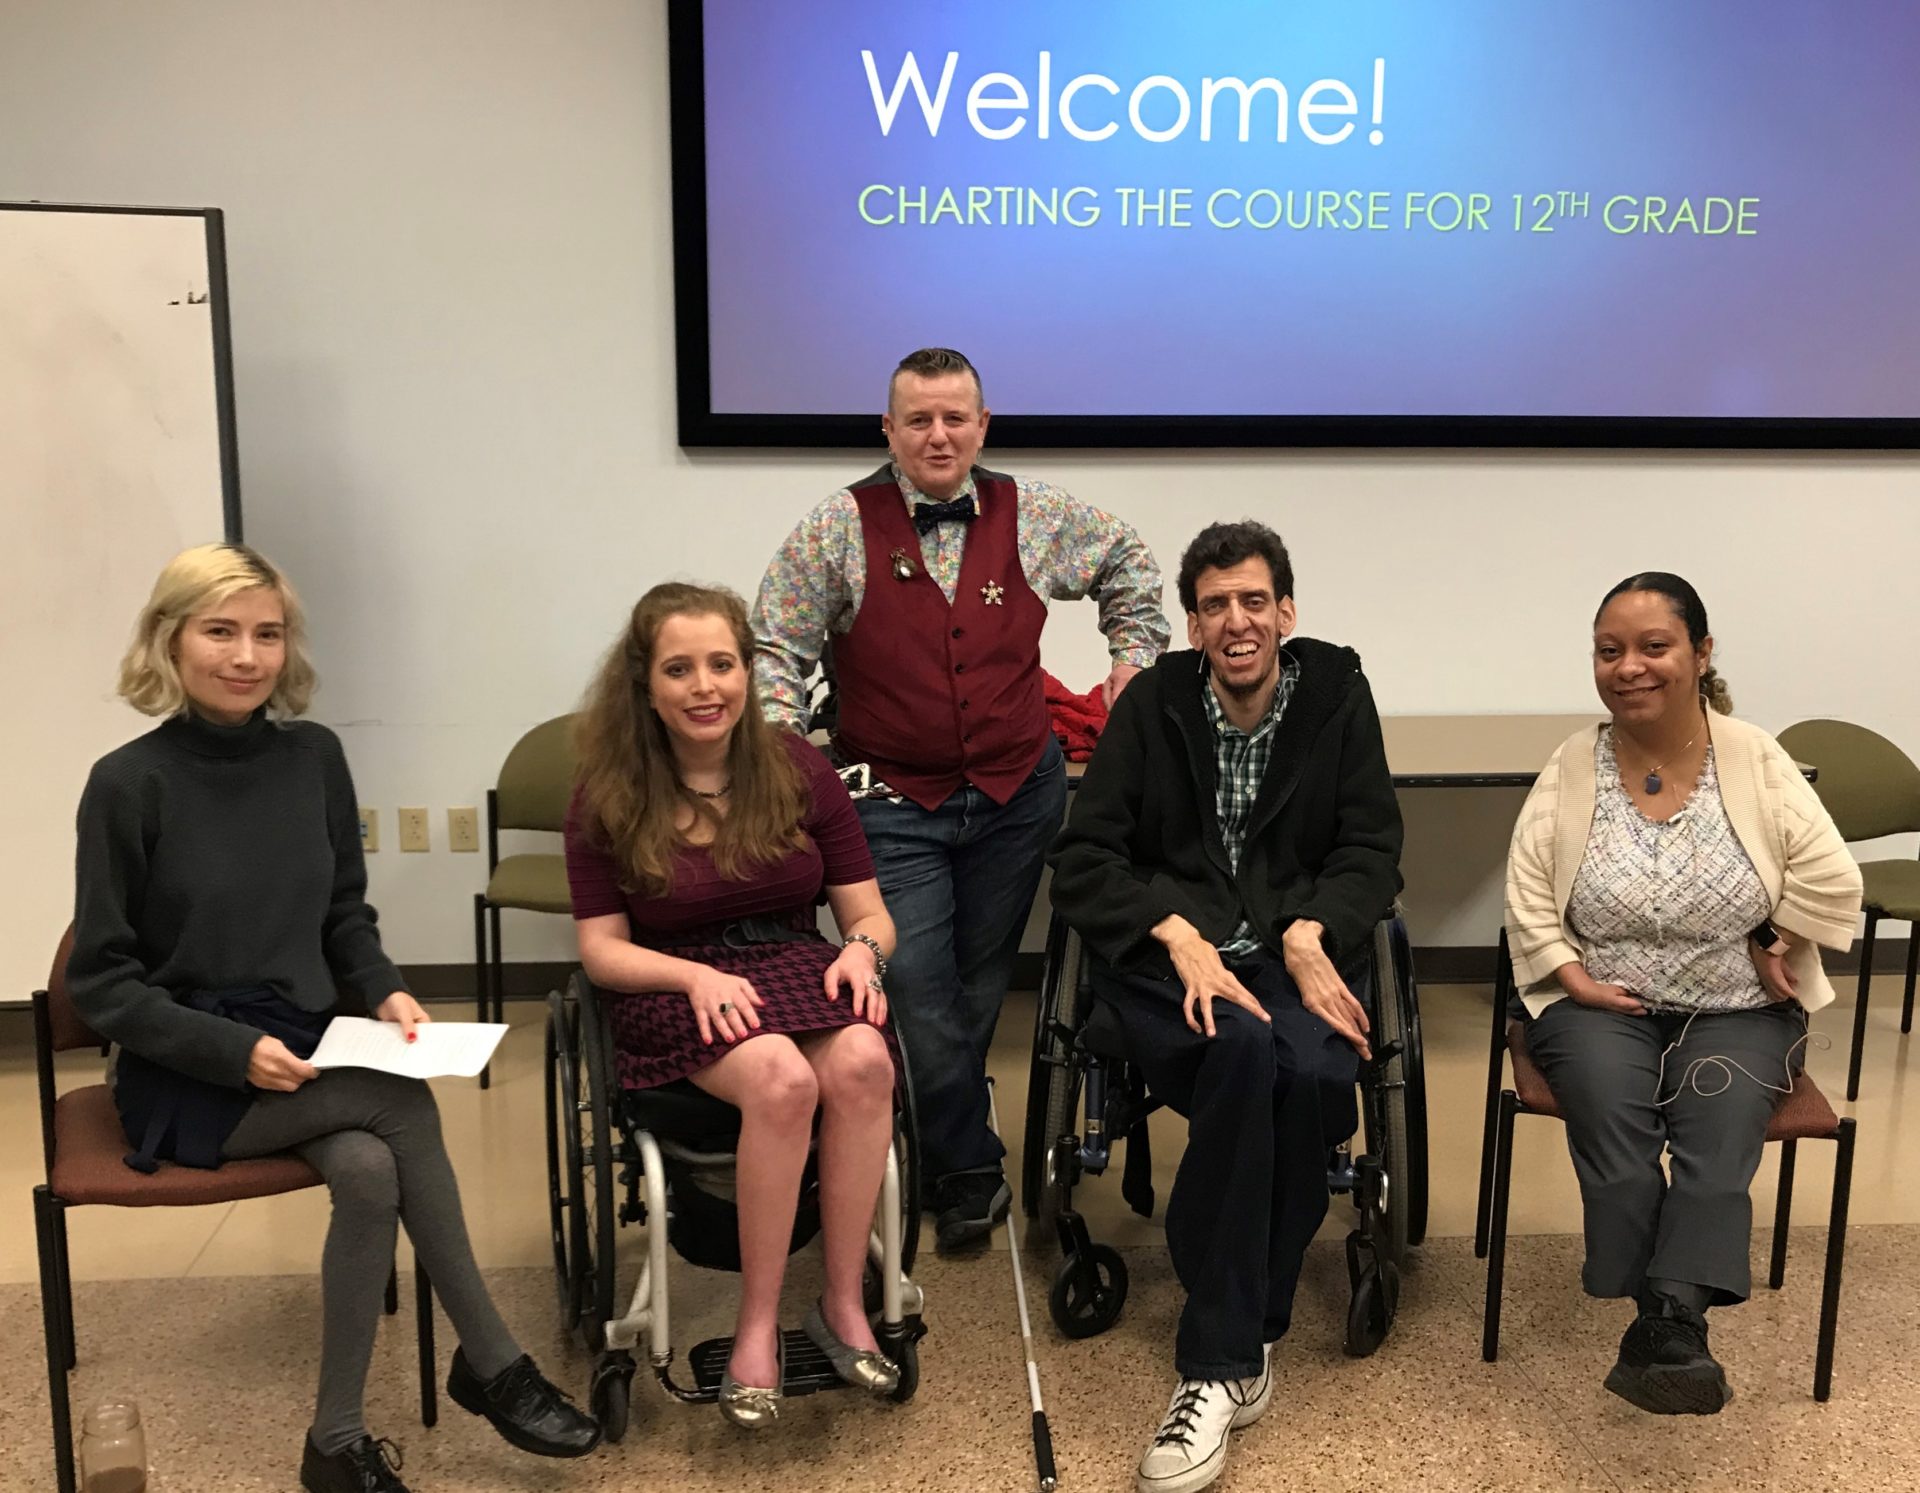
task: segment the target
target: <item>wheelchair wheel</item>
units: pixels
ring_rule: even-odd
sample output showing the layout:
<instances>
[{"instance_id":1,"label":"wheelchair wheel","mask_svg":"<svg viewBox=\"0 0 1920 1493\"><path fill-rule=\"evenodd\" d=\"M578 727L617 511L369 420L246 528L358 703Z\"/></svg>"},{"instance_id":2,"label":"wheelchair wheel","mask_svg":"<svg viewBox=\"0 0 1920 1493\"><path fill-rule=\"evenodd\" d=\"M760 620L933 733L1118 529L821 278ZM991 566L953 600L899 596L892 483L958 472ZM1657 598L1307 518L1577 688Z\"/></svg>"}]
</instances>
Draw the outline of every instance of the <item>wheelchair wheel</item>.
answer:
<instances>
[{"instance_id":1,"label":"wheelchair wheel","mask_svg":"<svg viewBox=\"0 0 1920 1493\"><path fill-rule=\"evenodd\" d=\"M1398 1268L1387 1259L1376 1268L1369 1266L1356 1282L1348 1314L1345 1352L1352 1357L1369 1357L1386 1337L1397 1313L1400 1285Z\"/></svg>"},{"instance_id":2,"label":"wheelchair wheel","mask_svg":"<svg viewBox=\"0 0 1920 1493\"><path fill-rule=\"evenodd\" d=\"M618 1202L614 1179L614 1129L611 1110L615 1080L611 1044L604 1010L580 978L577 1023L583 1096L571 1131L579 1164L576 1172L573 1247L581 1294L583 1337L589 1351L601 1352L605 1325L611 1319L614 1306L614 1252Z\"/></svg>"},{"instance_id":3,"label":"wheelchair wheel","mask_svg":"<svg viewBox=\"0 0 1920 1493\"><path fill-rule=\"evenodd\" d=\"M1079 1339L1095 1336L1108 1330L1117 1319L1126 1299L1129 1284L1127 1266L1118 1251L1107 1245L1094 1244L1063 1259L1049 1294L1049 1308L1056 1325L1068 1338Z\"/></svg>"},{"instance_id":4,"label":"wheelchair wheel","mask_svg":"<svg viewBox=\"0 0 1920 1493\"><path fill-rule=\"evenodd\" d=\"M1422 1029L1416 977L1409 936L1404 920L1396 916L1391 923L1396 992L1399 1002L1405 1049L1404 1071L1406 1078L1406 1126L1408 1145L1408 1242L1412 1247L1423 1244L1427 1234L1429 1190L1428 1116Z\"/></svg>"},{"instance_id":5,"label":"wheelchair wheel","mask_svg":"<svg viewBox=\"0 0 1920 1493\"><path fill-rule=\"evenodd\" d=\"M910 1336L888 1351L899 1369L899 1383L888 1397L895 1403L906 1403L914 1397L918 1386L918 1352L917 1341Z\"/></svg>"},{"instance_id":6,"label":"wheelchair wheel","mask_svg":"<svg viewBox=\"0 0 1920 1493\"><path fill-rule=\"evenodd\" d=\"M616 1443L622 1440L630 1424L631 1386L636 1364L628 1352L616 1351L603 1356L594 1368L589 1388L589 1411L601 1425L605 1441Z\"/></svg>"},{"instance_id":7,"label":"wheelchair wheel","mask_svg":"<svg viewBox=\"0 0 1920 1493\"><path fill-rule=\"evenodd\" d=\"M1396 1265L1404 1259L1409 1245L1413 1196L1412 1149L1408 1123L1408 1092L1406 1083L1409 1055L1405 1047L1404 1011L1397 992L1391 928L1384 920L1375 930L1371 1045L1377 1050L1398 1042L1402 1050L1379 1071L1377 1081L1364 1097L1367 1152L1380 1161L1386 1188L1382 1221L1387 1258Z\"/></svg>"},{"instance_id":8,"label":"wheelchair wheel","mask_svg":"<svg viewBox=\"0 0 1920 1493\"><path fill-rule=\"evenodd\" d=\"M562 1330L571 1330L579 1322L582 1290L572 1240L577 1228L573 1217L580 1173L578 1112L577 1011L558 991L549 994L545 1039L545 1137L551 1240Z\"/></svg>"},{"instance_id":9,"label":"wheelchair wheel","mask_svg":"<svg viewBox=\"0 0 1920 1493\"><path fill-rule=\"evenodd\" d=\"M1048 1232L1071 1194L1071 1180L1055 1174L1055 1146L1062 1135L1077 1133L1081 1080L1080 1070L1069 1061L1069 1043L1060 1030L1077 1031L1082 1023L1082 979L1085 957L1083 944L1056 913L1049 924L1045 977L1036 1010L1034 1051L1028 1094L1024 1163L1024 1205L1029 1217L1036 1219L1041 1229Z\"/></svg>"}]
</instances>

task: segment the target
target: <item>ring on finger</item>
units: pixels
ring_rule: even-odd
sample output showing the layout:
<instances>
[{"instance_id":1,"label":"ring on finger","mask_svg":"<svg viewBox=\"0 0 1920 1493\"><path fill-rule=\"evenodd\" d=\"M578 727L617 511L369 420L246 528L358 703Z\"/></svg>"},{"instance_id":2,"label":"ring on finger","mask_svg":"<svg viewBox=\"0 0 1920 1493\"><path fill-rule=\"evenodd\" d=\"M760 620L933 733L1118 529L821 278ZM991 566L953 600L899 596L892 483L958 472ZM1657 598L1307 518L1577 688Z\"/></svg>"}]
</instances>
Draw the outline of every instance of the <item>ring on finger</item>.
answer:
<instances>
[{"instance_id":1,"label":"ring on finger","mask_svg":"<svg viewBox=\"0 0 1920 1493\"><path fill-rule=\"evenodd\" d=\"M884 988L881 980L876 976L869 977L866 983L867 988L871 993L878 994L884 994Z\"/></svg>"},{"instance_id":2,"label":"ring on finger","mask_svg":"<svg viewBox=\"0 0 1920 1493\"><path fill-rule=\"evenodd\" d=\"M731 1001L722 1001L717 1008L719 1013L723 1015L728 1014L733 1009Z\"/></svg>"}]
</instances>

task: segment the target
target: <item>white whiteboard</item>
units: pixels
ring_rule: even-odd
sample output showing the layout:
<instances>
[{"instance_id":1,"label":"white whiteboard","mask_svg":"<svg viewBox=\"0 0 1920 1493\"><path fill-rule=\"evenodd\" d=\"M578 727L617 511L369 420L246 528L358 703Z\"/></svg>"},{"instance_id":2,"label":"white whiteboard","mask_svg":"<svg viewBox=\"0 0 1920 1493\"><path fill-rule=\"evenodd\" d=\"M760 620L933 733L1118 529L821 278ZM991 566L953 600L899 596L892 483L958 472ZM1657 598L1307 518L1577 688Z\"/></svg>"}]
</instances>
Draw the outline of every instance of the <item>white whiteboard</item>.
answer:
<instances>
[{"instance_id":1,"label":"white whiteboard","mask_svg":"<svg viewBox=\"0 0 1920 1493\"><path fill-rule=\"evenodd\" d=\"M153 724L114 697L116 671L136 614L163 562L185 546L237 536L238 509L233 450L219 214L215 213L0 206L0 561L0 720L6 768L0 818L0 1001L19 1001L44 984L55 944L71 918L75 808L92 761Z\"/></svg>"}]
</instances>

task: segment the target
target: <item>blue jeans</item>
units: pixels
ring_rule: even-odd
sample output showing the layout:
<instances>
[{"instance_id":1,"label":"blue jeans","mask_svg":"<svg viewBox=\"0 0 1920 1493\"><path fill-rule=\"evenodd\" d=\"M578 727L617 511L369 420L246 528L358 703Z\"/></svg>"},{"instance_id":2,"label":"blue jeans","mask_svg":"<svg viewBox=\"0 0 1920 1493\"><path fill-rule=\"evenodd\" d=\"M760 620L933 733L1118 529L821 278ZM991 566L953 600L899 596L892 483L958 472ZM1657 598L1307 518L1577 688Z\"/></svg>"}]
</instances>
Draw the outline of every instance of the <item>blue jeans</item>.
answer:
<instances>
[{"instance_id":1,"label":"blue jeans","mask_svg":"<svg viewBox=\"0 0 1920 1493\"><path fill-rule=\"evenodd\" d=\"M898 1022L913 1076L924 1175L932 1181L959 1172L996 1168L1005 1150L989 1128L984 1066L1020 940L1034 900L1047 847L1063 822L1067 792L1064 757L1051 738L1032 775L1003 807L971 785L963 785L931 812L908 800L858 799L857 806L898 941L887 978L890 1011Z\"/></svg>"}]
</instances>

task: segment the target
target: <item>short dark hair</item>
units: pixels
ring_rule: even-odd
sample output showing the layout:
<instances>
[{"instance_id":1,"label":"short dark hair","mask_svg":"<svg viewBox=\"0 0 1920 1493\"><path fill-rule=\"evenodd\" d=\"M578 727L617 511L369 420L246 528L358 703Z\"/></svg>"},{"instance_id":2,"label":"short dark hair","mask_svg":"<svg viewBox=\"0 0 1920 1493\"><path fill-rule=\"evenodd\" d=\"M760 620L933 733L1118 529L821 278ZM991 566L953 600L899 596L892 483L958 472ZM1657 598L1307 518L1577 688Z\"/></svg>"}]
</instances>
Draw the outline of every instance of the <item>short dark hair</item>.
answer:
<instances>
[{"instance_id":1,"label":"short dark hair","mask_svg":"<svg viewBox=\"0 0 1920 1493\"><path fill-rule=\"evenodd\" d=\"M1269 527L1251 519L1238 522L1210 524L1195 537L1181 557L1177 582L1179 595L1185 612L1197 613L1197 580L1208 569L1229 568L1253 557L1263 558L1269 565L1276 600L1293 596L1294 578L1289 551L1280 536Z\"/></svg>"},{"instance_id":2,"label":"short dark hair","mask_svg":"<svg viewBox=\"0 0 1920 1493\"><path fill-rule=\"evenodd\" d=\"M910 353L900 361L890 378L888 390L888 408L891 409L893 392L898 378L903 373L923 377L934 377L955 373L965 373L973 379L978 401L984 405L983 389L978 371L964 354L954 349L939 347L926 347Z\"/></svg>"}]
</instances>

